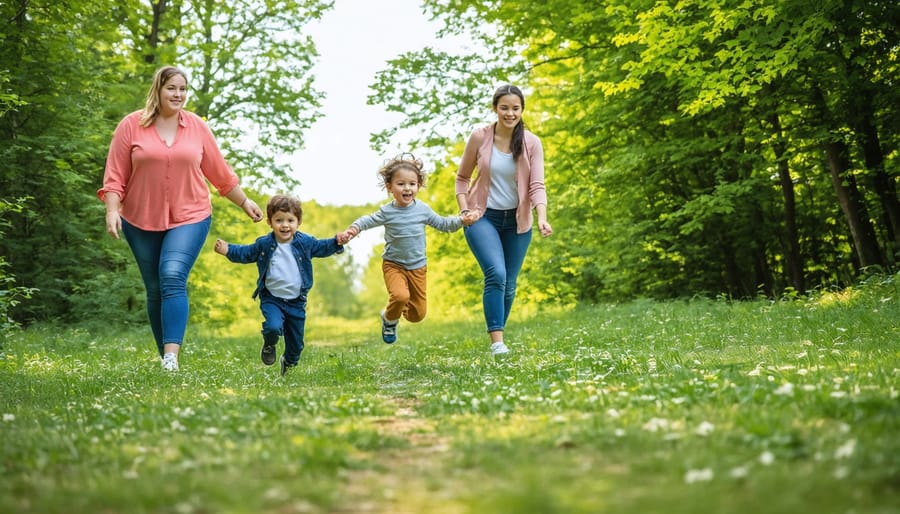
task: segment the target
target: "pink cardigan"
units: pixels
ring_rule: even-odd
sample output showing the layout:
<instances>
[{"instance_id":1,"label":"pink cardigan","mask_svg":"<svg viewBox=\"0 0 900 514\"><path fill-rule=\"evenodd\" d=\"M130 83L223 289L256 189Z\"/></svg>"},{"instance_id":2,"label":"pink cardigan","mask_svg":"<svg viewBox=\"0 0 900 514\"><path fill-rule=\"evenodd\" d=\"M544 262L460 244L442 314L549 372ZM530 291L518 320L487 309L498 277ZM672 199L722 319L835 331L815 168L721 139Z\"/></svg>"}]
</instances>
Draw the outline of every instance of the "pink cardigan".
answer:
<instances>
[{"instance_id":1,"label":"pink cardigan","mask_svg":"<svg viewBox=\"0 0 900 514\"><path fill-rule=\"evenodd\" d=\"M483 211L486 208L490 184L490 160L493 141L494 123L474 130L469 138L459 165L456 181L456 194L467 194L467 207ZM517 161L516 180L519 200L516 215L518 233L527 232L533 225L532 210L534 206L548 203L544 182L543 151L540 139L526 129L524 137L524 148L522 154ZM476 167L479 172L473 181L472 175Z\"/></svg>"},{"instance_id":2,"label":"pink cardigan","mask_svg":"<svg viewBox=\"0 0 900 514\"><path fill-rule=\"evenodd\" d=\"M238 178L225 161L210 129L200 117L188 111L180 112L178 133L171 147L167 146L153 125L145 128L139 125L140 111L128 115L117 126L111 142L102 187L96 194L104 201L106 193L117 193L121 200L121 215L131 224L148 231L161 231L202 220L211 215L209 192L206 180L213 184L221 195L225 195L239 184Z\"/></svg>"}]
</instances>

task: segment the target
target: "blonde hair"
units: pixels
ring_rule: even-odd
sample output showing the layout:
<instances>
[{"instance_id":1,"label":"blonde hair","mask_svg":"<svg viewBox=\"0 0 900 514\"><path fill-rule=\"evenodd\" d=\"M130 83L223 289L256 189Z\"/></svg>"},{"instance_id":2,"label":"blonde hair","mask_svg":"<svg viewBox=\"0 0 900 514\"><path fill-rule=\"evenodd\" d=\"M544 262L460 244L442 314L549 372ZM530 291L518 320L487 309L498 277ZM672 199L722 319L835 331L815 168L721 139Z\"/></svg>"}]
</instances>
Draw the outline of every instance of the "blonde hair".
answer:
<instances>
[{"instance_id":1,"label":"blonde hair","mask_svg":"<svg viewBox=\"0 0 900 514\"><path fill-rule=\"evenodd\" d=\"M140 118L140 126L145 128L151 125L159 114L160 104L159 95L164 85L175 75L181 75L187 81L188 79L186 73L182 70L174 66L165 66L156 71L151 87L148 92L146 102Z\"/></svg>"}]
</instances>

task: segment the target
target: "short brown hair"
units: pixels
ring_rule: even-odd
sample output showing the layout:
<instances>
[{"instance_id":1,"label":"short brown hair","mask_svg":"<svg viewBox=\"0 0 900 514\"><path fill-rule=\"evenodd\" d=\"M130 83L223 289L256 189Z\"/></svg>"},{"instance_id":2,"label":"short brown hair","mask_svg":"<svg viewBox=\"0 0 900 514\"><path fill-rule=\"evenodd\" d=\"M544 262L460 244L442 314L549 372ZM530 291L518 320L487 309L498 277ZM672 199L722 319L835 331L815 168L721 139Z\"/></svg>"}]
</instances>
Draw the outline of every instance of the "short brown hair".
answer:
<instances>
[{"instance_id":1,"label":"short brown hair","mask_svg":"<svg viewBox=\"0 0 900 514\"><path fill-rule=\"evenodd\" d=\"M283 194L276 194L268 201L266 210L268 221L278 212L288 212L294 214L298 219L298 223L302 221L302 208L299 199Z\"/></svg>"}]
</instances>

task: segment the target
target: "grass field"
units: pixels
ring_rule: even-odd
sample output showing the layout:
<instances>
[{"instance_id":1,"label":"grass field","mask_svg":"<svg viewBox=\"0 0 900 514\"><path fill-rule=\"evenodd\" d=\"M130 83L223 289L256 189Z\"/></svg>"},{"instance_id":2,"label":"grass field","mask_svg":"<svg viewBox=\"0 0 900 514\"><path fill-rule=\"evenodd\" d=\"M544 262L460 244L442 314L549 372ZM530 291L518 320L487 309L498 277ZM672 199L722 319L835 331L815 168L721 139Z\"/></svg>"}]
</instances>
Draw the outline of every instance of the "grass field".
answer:
<instances>
[{"instance_id":1,"label":"grass field","mask_svg":"<svg viewBox=\"0 0 900 514\"><path fill-rule=\"evenodd\" d=\"M481 319L401 325L396 345L381 344L375 319L355 323L309 319L306 352L286 378L258 361L260 338L255 332L226 338L192 325L177 374L164 374L145 328L94 330L54 326L33 327L2 342L0 357L0 512L9 513L569 513L897 513L900 509L900 275L876 278L861 287L794 300L733 303L723 301L639 302L546 312L511 320L506 337L514 353L499 362L489 356Z\"/></svg>"}]
</instances>

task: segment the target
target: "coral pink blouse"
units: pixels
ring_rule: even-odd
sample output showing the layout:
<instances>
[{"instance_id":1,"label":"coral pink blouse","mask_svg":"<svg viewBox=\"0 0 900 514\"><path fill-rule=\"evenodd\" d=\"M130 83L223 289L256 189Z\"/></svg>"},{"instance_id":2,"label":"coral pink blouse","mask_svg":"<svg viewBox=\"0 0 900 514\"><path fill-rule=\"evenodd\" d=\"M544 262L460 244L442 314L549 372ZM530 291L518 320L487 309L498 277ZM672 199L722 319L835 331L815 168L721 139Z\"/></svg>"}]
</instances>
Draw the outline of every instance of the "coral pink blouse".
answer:
<instances>
[{"instance_id":1,"label":"coral pink blouse","mask_svg":"<svg viewBox=\"0 0 900 514\"><path fill-rule=\"evenodd\" d=\"M178 131L172 145L168 146L152 124L145 128L140 126L141 111L137 111L125 117L119 124L114 132L108 155L102 188L97 191L98 198L105 200L106 193L117 193L121 200L121 215L131 224L148 231L161 231L187 224L201 221L210 216L212 211L206 179L224 196L239 184L239 179L225 161L212 133L205 122L197 115L187 111L180 111Z\"/></svg>"}]
</instances>

